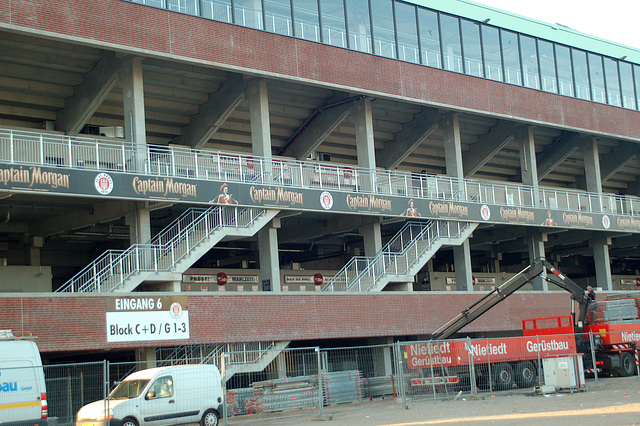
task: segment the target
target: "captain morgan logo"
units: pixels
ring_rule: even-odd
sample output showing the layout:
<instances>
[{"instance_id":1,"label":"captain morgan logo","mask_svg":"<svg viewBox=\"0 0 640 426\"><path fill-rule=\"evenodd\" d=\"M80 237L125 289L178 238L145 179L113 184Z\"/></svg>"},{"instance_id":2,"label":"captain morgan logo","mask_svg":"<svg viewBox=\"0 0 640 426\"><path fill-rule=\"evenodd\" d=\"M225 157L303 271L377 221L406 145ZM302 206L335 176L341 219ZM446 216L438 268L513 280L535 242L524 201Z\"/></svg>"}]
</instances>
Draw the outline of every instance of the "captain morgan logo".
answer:
<instances>
[{"instance_id":1,"label":"captain morgan logo","mask_svg":"<svg viewBox=\"0 0 640 426\"><path fill-rule=\"evenodd\" d=\"M328 210L332 208L333 204L333 198L331 194L331 193L325 191L320 194L320 202L322 206L325 210Z\"/></svg>"},{"instance_id":2,"label":"captain morgan logo","mask_svg":"<svg viewBox=\"0 0 640 426\"><path fill-rule=\"evenodd\" d=\"M96 190L102 195L106 195L112 192L113 186L113 181L111 177L106 173L99 173L96 177L94 182Z\"/></svg>"}]
</instances>

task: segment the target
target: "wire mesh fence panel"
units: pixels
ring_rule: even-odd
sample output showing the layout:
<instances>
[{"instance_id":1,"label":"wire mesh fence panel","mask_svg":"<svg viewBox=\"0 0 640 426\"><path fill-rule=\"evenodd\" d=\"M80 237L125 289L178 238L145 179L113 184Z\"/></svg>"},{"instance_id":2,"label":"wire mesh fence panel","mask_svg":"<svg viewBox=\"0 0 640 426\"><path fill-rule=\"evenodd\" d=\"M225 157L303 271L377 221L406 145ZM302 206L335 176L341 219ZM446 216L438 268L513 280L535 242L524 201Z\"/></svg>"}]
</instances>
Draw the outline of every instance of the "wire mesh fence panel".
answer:
<instances>
[{"instance_id":1,"label":"wire mesh fence panel","mask_svg":"<svg viewBox=\"0 0 640 426\"><path fill-rule=\"evenodd\" d=\"M48 414L50 419L57 419L57 425L70 425L75 424L76 414L81 407L91 402L105 398L105 362L95 362L97 363L53 365L44 366L45 381L47 390Z\"/></svg>"},{"instance_id":2,"label":"wire mesh fence panel","mask_svg":"<svg viewBox=\"0 0 640 426\"><path fill-rule=\"evenodd\" d=\"M459 391L468 392L474 389L474 381L475 377L472 373L472 361L466 346L467 340L449 340L445 341L399 342L396 347L399 373L399 382L403 400L440 399L446 399L454 397Z\"/></svg>"},{"instance_id":3,"label":"wire mesh fence panel","mask_svg":"<svg viewBox=\"0 0 640 426\"><path fill-rule=\"evenodd\" d=\"M393 345L383 345L328 349L322 350L323 370L324 402L325 406L335 406L373 400L380 401L385 400L393 404L397 395L397 377L393 360Z\"/></svg>"},{"instance_id":4,"label":"wire mesh fence panel","mask_svg":"<svg viewBox=\"0 0 640 426\"><path fill-rule=\"evenodd\" d=\"M230 422L239 422L246 421L250 418L252 422L264 418L275 418L303 414L317 413L322 407L323 390L320 385L319 369L320 353L316 348L303 348L282 350L272 349L256 351L229 352L224 354L224 379L226 383L226 414Z\"/></svg>"}]
</instances>

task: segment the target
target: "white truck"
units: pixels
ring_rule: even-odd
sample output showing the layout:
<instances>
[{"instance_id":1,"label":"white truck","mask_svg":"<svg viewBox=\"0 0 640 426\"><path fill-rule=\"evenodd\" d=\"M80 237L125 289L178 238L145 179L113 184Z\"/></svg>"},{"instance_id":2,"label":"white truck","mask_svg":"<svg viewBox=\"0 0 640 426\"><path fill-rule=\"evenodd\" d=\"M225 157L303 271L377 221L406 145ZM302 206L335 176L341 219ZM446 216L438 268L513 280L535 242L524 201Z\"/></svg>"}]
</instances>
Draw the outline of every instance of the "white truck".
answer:
<instances>
[{"instance_id":1,"label":"white truck","mask_svg":"<svg viewBox=\"0 0 640 426\"><path fill-rule=\"evenodd\" d=\"M48 410L44 374L40 354L36 343L31 340L24 339L13 334L12 330L0 330L0 425L46 425L48 420Z\"/></svg>"},{"instance_id":2,"label":"white truck","mask_svg":"<svg viewBox=\"0 0 640 426\"><path fill-rule=\"evenodd\" d=\"M102 426L106 425L117 426L174 425L199 423L203 426L217 426L221 415L224 402L220 372L216 366L198 364L152 368L132 373L115 387L106 400L95 401L81 408L76 415L76 426Z\"/></svg>"}]
</instances>

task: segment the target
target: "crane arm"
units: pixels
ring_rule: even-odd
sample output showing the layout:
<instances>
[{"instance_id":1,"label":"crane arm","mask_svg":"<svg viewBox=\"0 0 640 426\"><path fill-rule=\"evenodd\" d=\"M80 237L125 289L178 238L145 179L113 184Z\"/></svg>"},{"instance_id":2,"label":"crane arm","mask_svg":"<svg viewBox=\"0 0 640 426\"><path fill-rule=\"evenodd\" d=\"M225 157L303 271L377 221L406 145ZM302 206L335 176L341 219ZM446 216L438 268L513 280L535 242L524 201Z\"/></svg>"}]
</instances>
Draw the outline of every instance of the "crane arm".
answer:
<instances>
[{"instance_id":1,"label":"crane arm","mask_svg":"<svg viewBox=\"0 0 640 426\"><path fill-rule=\"evenodd\" d=\"M437 340L447 339L467 325L472 322L523 286L539 276L548 281L571 293L571 298L580 304L580 310L579 317L576 323L579 328L576 332L581 332L586 314L587 301L583 290L580 286L563 274L544 258L540 257L521 271L463 311L441 327L432 334L432 339ZM549 278L545 273L545 268L554 274L554 278Z\"/></svg>"}]
</instances>

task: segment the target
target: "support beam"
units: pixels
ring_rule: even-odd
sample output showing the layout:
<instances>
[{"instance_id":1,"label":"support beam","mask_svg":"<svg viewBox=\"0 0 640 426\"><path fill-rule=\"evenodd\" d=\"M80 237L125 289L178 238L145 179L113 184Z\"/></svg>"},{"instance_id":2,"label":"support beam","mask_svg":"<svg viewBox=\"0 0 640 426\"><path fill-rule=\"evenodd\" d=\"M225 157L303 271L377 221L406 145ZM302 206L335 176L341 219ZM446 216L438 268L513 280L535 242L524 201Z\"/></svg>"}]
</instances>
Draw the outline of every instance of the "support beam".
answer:
<instances>
[{"instance_id":1,"label":"support beam","mask_svg":"<svg viewBox=\"0 0 640 426\"><path fill-rule=\"evenodd\" d=\"M336 100L329 105L324 106L316 110L312 114L278 153L280 155L291 157L301 160L307 159L311 153L317 149L321 144L342 122L351 112L354 106L353 101L358 98L350 98L346 99Z\"/></svg>"},{"instance_id":2,"label":"support beam","mask_svg":"<svg viewBox=\"0 0 640 426\"><path fill-rule=\"evenodd\" d=\"M405 124L400 132L396 134L394 140L385 143L383 150L378 152L377 159L378 166L388 169L394 169L434 132L439 126L442 117L439 111L429 108L423 108L421 112L410 122Z\"/></svg>"},{"instance_id":3,"label":"support beam","mask_svg":"<svg viewBox=\"0 0 640 426\"><path fill-rule=\"evenodd\" d=\"M640 144L621 141L620 145L609 154L603 156L600 162L601 181L604 182L610 178L618 171L637 157L640 152Z\"/></svg>"},{"instance_id":4,"label":"support beam","mask_svg":"<svg viewBox=\"0 0 640 426\"><path fill-rule=\"evenodd\" d=\"M571 132L565 132L551 145L543 152L538 155L537 165L538 175L538 179L541 180L573 153L576 150L580 147L580 138L579 134Z\"/></svg>"},{"instance_id":5,"label":"support beam","mask_svg":"<svg viewBox=\"0 0 640 426\"><path fill-rule=\"evenodd\" d=\"M505 121L499 121L497 125L492 128L489 133L478 136L478 143L471 145L470 150L466 152L463 161L464 175L467 177L472 176L498 152L514 138L516 127L516 123Z\"/></svg>"},{"instance_id":6,"label":"support beam","mask_svg":"<svg viewBox=\"0 0 640 426\"><path fill-rule=\"evenodd\" d=\"M122 64L122 60L117 58L114 52L110 52L106 51L101 59L93 70L86 74L82 83L75 88L73 96L65 100L65 107L56 113L56 129L71 134L78 134L102 103L112 89L118 79L118 72Z\"/></svg>"},{"instance_id":7,"label":"support beam","mask_svg":"<svg viewBox=\"0 0 640 426\"><path fill-rule=\"evenodd\" d=\"M231 74L227 80L218 91L209 94L209 98L207 103L200 105L198 114L192 117L189 124L185 126L181 129L181 136L175 138L173 142L191 146L194 148L200 148L204 146L244 99L245 95L246 83L241 74Z\"/></svg>"},{"instance_id":8,"label":"support beam","mask_svg":"<svg viewBox=\"0 0 640 426\"><path fill-rule=\"evenodd\" d=\"M48 217L46 221L41 221L35 224L30 227L30 233L36 235L48 236L58 234L93 225L93 224L111 221L121 218L130 211L131 206L129 201L121 200L114 200L95 204L92 211L80 210L73 212L67 212L61 213L55 216Z\"/></svg>"}]
</instances>

